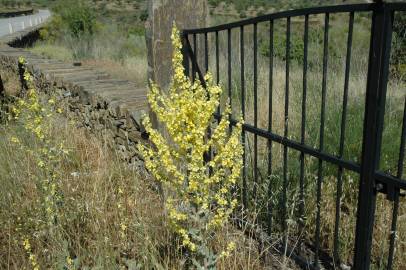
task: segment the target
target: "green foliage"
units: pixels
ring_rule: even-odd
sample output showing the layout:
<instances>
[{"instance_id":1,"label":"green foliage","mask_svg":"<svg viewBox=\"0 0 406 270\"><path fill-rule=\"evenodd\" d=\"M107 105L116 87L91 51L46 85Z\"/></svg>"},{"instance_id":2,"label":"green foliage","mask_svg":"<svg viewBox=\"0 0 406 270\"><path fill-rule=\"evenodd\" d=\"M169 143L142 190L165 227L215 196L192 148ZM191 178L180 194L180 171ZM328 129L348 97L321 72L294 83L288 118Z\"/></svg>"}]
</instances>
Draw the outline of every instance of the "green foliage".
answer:
<instances>
[{"instance_id":1,"label":"green foliage","mask_svg":"<svg viewBox=\"0 0 406 270\"><path fill-rule=\"evenodd\" d=\"M289 53L290 59L299 62L297 63L302 63L304 54L304 43L303 34L293 31L295 32L291 32L290 41L290 49ZM324 37L322 29L316 29L316 30L309 32L309 56L319 54L324 42ZM283 60L286 60L286 34L281 31L276 31L274 38L274 56ZM268 57L270 56L269 40L265 39L260 41L260 46L259 50L262 55ZM331 42L329 42L329 55L334 56L338 55L339 48ZM310 65L312 65L310 60Z\"/></svg>"},{"instance_id":2,"label":"green foliage","mask_svg":"<svg viewBox=\"0 0 406 270\"><path fill-rule=\"evenodd\" d=\"M303 60L303 51L304 45L303 38L298 35L291 35L290 54L290 60L295 60L299 62ZM286 60L286 36L280 33L275 37L274 44L274 56ZM270 55L269 41L262 41L260 44L260 53L268 58Z\"/></svg>"},{"instance_id":3,"label":"green foliage","mask_svg":"<svg viewBox=\"0 0 406 270\"><path fill-rule=\"evenodd\" d=\"M66 0L68 1L59 2L59 4L54 7L54 11L59 15L62 22L67 28L72 35L78 37L87 34L91 35L95 32L96 28L96 15L94 9L86 2L82 0Z\"/></svg>"},{"instance_id":4,"label":"green foliage","mask_svg":"<svg viewBox=\"0 0 406 270\"><path fill-rule=\"evenodd\" d=\"M218 7L223 1L227 5L233 4L236 9L239 13L251 7L256 8L262 8L269 9L271 8L276 10L289 9L303 8L312 6L327 5L335 4L344 2L341 0L283 0L209 0L209 5L213 7Z\"/></svg>"},{"instance_id":5,"label":"green foliage","mask_svg":"<svg viewBox=\"0 0 406 270\"><path fill-rule=\"evenodd\" d=\"M406 22L406 13L402 12L395 13L395 18L393 26L393 39L391 59L392 65L392 74L397 77L401 78L405 80L406 78L406 26L405 28Z\"/></svg>"},{"instance_id":6,"label":"green foliage","mask_svg":"<svg viewBox=\"0 0 406 270\"><path fill-rule=\"evenodd\" d=\"M82 38L88 36L92 36L99 29L99 25L96 19L96 13L84 0L69 0L67 1L59 1L53 8L54 13L51 20L44 28L40 30L40 35L41 39L53 43L67 36L78 38Z\"/></svg>"},{"instance_id":7,"label":"green foliage","mask_svg":"<svg viewBox=\"0 0 406 270\"><path fill-rule=\"evenodd\" d=\"M54 45L46 43L44 44L39 44L30 50L36 54L44 56L48 58L61 60L64 61L72 61L73 59L73 55L72 51L67 48L63 46Z\"/></svg>"},{"instance_id":8,"label":"green foliage","mask_svg":"<svg viewBox=\"0 0 406 270\"><path fill-rule=\"evenodd\" d=\"M142 11L140 15L139 14L139 19L142 21L146 21L148 17L148 11L149 10L146 9L142 10Z\"/></svg>"}]
</instances>

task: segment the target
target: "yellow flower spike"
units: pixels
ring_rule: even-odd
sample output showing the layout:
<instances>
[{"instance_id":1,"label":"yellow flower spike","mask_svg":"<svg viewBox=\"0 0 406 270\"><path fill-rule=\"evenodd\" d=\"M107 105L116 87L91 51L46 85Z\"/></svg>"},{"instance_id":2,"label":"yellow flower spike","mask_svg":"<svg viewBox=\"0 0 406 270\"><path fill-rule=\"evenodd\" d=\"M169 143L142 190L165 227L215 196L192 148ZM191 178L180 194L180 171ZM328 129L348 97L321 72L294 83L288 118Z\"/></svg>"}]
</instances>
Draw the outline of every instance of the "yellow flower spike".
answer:
<instances>
[{"instance_id":1,"label":"yellow flower spike","mask_svg":"<svg viewBox=\"0 0 406 270\"><path fill-rule=\"evenodd\" d=\"M50 227L55 226L54 222L59 214L57 205L61 198L59 191L59 182L61 178L59 174L59 169L60 159L68 152L60 148L54 141L51 134L51 128L49 119L52 115L53 106L56 102L53 97L44 102L41 95L37 92L33 76L26 67L26 62L24 58L20 56L19 61L25 71L23 77L28 87L26 96L23 98L17 98L15 105L11 110L11 116L18 121L19 121L27 134L35 139L38 146L39 151L34 151L28 146L24 146L24 150L37 161L37 166L44 178L37 181L43 193L43 197L37 200L42 202L42 209L46 215L46 224ZM24 244L34 269L39 266L35 263L36 257L31 254L31 248L28 241L24 241ZM12 141L17 142L17 138L12 139Z\"/></svg>"},{"instance_id":2,"label":"yellow flower spike","mask_svg":"<svg viewBox=\"0 0 406 270\"><path fill-rule=\"evenodd\" d=\"M230 192L240 176L242 161L243 148L240 142L242 122L238 123L230 135L229 131L231 108L227 106L220 122L215 128L211 128L211 137L207 138L206 134L213 122L213 115L216 111L220 103L221 87L213 83L213 76L207 73L204 77L207 86L205 89L199 80L192 82L185 75L183 64L182 45L179 35L179 31L174 27L171 35L173 47L172 63L173 77L167 94L163 93L155 83L151 82L148 97L150 107L165 130L165 136L152 127L150 120L147 116L143 119L144 126L154 147L138 145L139 150L144 158L146 167L156 180L162 182L167 200L165 204L170 223L176 233L180 236L183 246L193 252L200 249L221 226L227 222L235 206L234 201ZM215 149L216 155L208 163L205 156L209 149Z\"/></svg>"}]
</instances>

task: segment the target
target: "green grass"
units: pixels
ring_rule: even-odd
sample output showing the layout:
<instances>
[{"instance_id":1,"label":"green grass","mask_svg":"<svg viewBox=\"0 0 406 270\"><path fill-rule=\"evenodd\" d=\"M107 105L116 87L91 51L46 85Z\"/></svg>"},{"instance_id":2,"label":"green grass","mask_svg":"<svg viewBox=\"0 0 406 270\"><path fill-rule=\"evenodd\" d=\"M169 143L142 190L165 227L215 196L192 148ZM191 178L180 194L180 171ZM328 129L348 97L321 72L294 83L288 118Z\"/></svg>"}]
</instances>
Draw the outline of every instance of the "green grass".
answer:
<instances>
[{"instance_id":1,"label":"green grass","mask_svg":"<svg viewBox=\"0 0 406 270\"><path fill-rule=\"evenodd\" d=\"M33 53L44 56L48 58L56 59L64 61L71 61L74 59L73 54L73 52L64 46L60 46L46 43L42 44L38 44L33 48L31 50Z\"/></svg>"}]
</instances>

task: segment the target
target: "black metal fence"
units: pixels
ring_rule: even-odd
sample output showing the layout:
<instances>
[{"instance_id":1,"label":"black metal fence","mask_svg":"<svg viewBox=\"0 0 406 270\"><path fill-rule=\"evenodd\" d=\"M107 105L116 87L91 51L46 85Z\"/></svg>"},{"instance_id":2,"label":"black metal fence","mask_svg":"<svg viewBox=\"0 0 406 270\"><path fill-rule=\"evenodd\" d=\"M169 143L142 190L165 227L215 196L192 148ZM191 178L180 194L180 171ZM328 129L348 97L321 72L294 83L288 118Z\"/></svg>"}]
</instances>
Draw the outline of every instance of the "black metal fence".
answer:
<instances>
[{"instance_id":1,"label":"black metal fence","mask_svg":"<svg viewBox=\"0 0 406 270\"><path fill-rule=\"evenodd\" d=\"M402 192L406 189L406 181L404 177L406 129L406 85L401 83L394 87L398 94L391 98L401 105L401 116L397 118L396 131L388 138L396 143L391 151L396 154L396 164L389 169L384 166L386 156L383 151L388 91L388 81L391 77L390 71L391 47L393 40L393 24L398 13L406 12L406 3L374 3L321 7L281 12L208 28L183 30L184 62L187 73L202 80L204 72L211 71L218 82L223 84L227 90L226 94L235 111L240 111L245 120L242 137L245 148L243 176L238 190L241 194L241 204L248 216L250 210L263 205L258 214L258 224L271 236L280 236L282 251L298 260L304 268L317 269L322 267L338 269L340 265L348 265L355 269L393 269L397 242L397 223ZM351 73L352 63L361 55L354 55L354 27L357 21L369 25L369 54L362 69L367 70L365 78L365 92L360 92L361 113L350 111ZM376 205L379 194L385 194L385 203L390 205L390 230L381 240L389 244L378 260L373 253L373 237L377 216ZM339 48L343 73L342 82L330 75L329 62L334 44L330 43L332 23L331 18L338 15L334 22L345 20L346 47ZM320 28L320 43L321 61L311 63L310 39L314 36L310 30ZM348 180L356 177L356 190L352 190L355 212L342 207L350 201L344 191L353 188ZM310 84L318 84L308 77L315 71L320 70L320 86L316 92L317 102L310 92ZM350 137L356 138L353 148L360 147L354 159L346 154L348 146L346 139ZM336 102L332 100L328 89L339 84L342 90ZM344 238L343 234L351 234L343 224L345 215L346 220L354 220L353 237ZM360 133L357 137L354 126L348 127L350 120L361 115ZM333 149L326 142L332 132L337 136L337 147ZM283 97L277 102L276 84L283 82ZM333 224L331 231L323 224L329 221L323 215L330 211ZM291 79L293 64L296 71L300 67L300 81ZM331 194L335 196L333 206L326 206L324 199ZM276 24L282 22L284 35L276 36ZM343 258L342 251L344 247L351 250L351 260ZM329 115L332 102L338 104L339 110ZM292 40L293 31L301 31L300 40ZM317 117L310 113L315 104L319 105ZM333 186L333 193L323 194L326 186ZM284 52L279 49L277 39L283 39ZM292 84L301 84L301 92L292 89ZM264 76L267 83L265 92L257 90L263 87ZM279 129L274 127L278 117L282 121ZM296 110L296 117L291 116L292 110ZM405 252L403 245L397 253ZM290 229L293 222L296 229ZM326 131L327 127L336 131ZM262 84L258 83L261 74ZM317 124L309 126L310 121ZM320 22L313 27L314 21ZM259 69L259 60L263 63ZM260 118L265 119L261 125Z\"/></svg>"}]
</instances>

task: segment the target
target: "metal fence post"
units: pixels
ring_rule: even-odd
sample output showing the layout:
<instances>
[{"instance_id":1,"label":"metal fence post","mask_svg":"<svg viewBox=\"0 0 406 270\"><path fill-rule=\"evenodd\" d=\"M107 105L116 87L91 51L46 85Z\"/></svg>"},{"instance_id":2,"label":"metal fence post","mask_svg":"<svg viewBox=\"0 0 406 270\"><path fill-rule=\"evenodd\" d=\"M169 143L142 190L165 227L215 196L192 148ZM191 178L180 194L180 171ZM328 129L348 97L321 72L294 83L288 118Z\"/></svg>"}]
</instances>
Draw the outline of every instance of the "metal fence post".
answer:
<instances>
[{"instance_id":1,"label":"metal fence post","mask_svg":"<svg viewBox=\"0 0 406 270\"><path fill-rule=\"evenodd\" d=\"M359 270L366 270L370 269L370 263L371 249L376 202L377 188L375 184L375 172L379 167L383 125L384 120L389 61L390 55L390 46L392 35L392 14L389 12L384 3L377 2L372 16L371 39L370 47L365 109L361 166L361 171L359 189L355 246L354 263L354 269Z\"/></svg>"},{"instance_id":2,"label":"metal fence post","mask_svg":"<svg viewBox=\"0 0 406 270\"><path fill-rule=\"evenodd\" d=\"M190 75L189 66L189 56L187 48L187 40L186 42L187 36L183 32L181 36L182 46L183 64L183 65L185 69L185 75L188 76Z\"/></svg>"}]
</instances>

